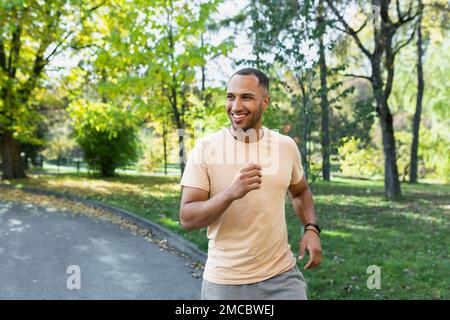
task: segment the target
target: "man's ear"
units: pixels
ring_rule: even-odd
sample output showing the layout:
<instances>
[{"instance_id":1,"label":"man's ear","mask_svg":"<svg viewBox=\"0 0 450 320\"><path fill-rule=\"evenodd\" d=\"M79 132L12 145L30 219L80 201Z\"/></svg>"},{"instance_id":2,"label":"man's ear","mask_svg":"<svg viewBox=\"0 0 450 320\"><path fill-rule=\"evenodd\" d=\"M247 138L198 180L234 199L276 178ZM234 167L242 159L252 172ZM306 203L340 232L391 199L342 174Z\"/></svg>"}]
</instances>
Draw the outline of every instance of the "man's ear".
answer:
<instances>
[{"instance_id":1,"label":"man's ear","mask_svg":"<svg viewBox=\"0 0 450 320\"><path fill-rule=\"evenodd\" d=\"M264 112L266 110L270 103L270 97L268 94L263 100L262 108Z\"/></svg>"}]
</instances>

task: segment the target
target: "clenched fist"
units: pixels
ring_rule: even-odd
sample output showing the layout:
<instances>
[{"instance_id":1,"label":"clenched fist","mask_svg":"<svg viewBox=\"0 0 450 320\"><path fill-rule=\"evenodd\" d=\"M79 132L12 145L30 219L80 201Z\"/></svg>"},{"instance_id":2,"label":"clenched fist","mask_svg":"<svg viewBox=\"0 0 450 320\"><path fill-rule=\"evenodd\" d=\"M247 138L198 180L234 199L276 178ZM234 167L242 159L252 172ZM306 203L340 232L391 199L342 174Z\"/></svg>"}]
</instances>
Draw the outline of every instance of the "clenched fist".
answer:
<instances>
[{"instance_id":1,"label":"clenched fist","mask_svg":"<svg viewBox=\"0 0 450 320\"><path fill-rule=\"evenodd\" d=\"M235 176L232 184L227 189L228 194L232 200L236 200L243 197L252 190L259 189L262 181L262 175L261 171L262 167L258 164L250 163L241 168Z\"/></svg>"}]
</instances>

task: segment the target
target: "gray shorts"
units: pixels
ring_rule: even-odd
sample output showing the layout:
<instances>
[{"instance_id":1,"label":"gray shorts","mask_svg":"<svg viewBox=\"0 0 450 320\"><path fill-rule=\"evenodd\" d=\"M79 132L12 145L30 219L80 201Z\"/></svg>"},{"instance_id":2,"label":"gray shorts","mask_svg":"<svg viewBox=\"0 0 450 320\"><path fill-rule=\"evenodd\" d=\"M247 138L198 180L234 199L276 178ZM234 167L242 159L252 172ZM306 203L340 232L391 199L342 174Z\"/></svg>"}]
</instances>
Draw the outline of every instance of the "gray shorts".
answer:
<instances>
[{"instance_id":1,"label":"gray shorts","mask_svg":"<svg viewBox=\"0 0 450 320\"><path fill-rule=\"evenodd\" d=\"M203 279L201 295L201 300L307 300L307 285L305 279L296 265L294 268L290 270L263 281L251 284L238 285L216 284Z\"/></svg>"}]
</instances>

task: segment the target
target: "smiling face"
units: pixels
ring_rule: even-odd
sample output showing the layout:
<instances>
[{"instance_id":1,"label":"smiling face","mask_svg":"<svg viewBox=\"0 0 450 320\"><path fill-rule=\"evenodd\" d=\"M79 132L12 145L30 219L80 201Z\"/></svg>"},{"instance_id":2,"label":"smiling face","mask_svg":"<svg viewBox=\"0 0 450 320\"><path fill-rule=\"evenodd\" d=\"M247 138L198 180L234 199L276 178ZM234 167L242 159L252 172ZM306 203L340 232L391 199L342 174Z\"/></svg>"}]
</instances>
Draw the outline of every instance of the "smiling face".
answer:
<instances>
[{"instance_id":1,"label":"smiling face","mask_svg":"<svg viewBox=\"0 0 450 320\"><path fill-rule=\"evenodd\" d=\"M263 87L259 85L259 81L257 77L253 75L234 75L229 81L227 89L227 98L226 111L233 127L236 131L240 129L245 131L252 128L256 130L261 128L262 124L262 115L269 103L270 99L267 92Z\"/></svg>"}]
</instances>

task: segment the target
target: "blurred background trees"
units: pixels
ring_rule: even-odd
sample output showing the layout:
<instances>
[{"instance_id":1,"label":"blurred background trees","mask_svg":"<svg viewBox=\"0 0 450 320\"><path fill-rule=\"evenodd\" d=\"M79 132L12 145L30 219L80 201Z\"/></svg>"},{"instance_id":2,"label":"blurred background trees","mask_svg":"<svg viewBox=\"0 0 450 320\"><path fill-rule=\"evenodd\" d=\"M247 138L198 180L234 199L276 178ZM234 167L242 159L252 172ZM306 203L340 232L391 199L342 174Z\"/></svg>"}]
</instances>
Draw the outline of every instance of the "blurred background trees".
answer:
<instances>
[{"instance_id":1,"label":"blurred background trees","mask_svg":"<svg viewBox=\"0 0 450 320\"><path fill-rule=\"evenodd\" d=\"M81 161L104 176L111 176L120 168L152 173L177 174L183 170L186 156L198 136L229 124L224 110L226 82L234 70L246 66L256 66L270 75L272 104L265 114L264 125L293 137L298 143L308 180L329 180L338 175L384 179L387 198L398 198L401 194L400 182L438 179L446 184L449 179L449 68L448 19L449 9L447 1L417 0L400 1L256 0L241 1L225 0L162 0L48 1L25 0L21 1L0 1L0 122L2 174L3 179L24 177L27 168L43 164L72 165Z\"/></svg>"}]
</instances>

